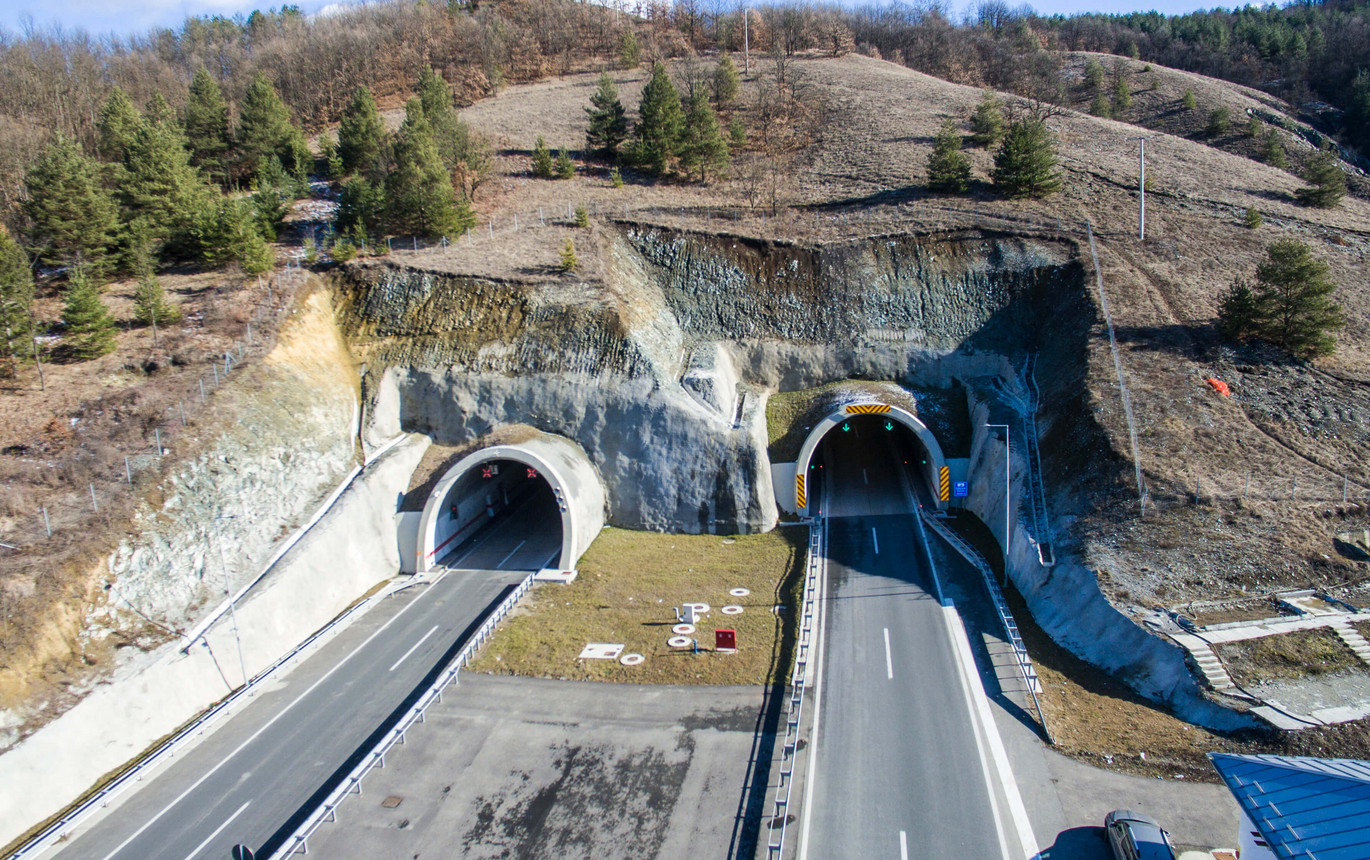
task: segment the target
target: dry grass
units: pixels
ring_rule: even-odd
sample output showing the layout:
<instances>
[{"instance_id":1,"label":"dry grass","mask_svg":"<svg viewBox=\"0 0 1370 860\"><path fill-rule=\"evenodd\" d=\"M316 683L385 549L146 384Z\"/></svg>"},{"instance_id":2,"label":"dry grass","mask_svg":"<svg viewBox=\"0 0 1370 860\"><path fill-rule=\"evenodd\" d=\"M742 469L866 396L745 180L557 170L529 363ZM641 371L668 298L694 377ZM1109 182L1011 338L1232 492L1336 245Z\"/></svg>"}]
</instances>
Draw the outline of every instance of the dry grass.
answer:
<instances>
[{"instance_id":1,"label":"dry grass","mask_svg":"<svg viewBox=\"0 0 1370 860\"><path fill-rule=\"evenodd\" d=\"M578 579L569 586L540 585L519 612L505 622L471 668L475 671L568 679L636 683L730 685L774 683L787 669L792 656L793 623L804 552L803 530L784 528L765 534L732 537L647 533L609 528L603 531L580 562ZM673 608L687 602L707 602L712 610L696 627L701 652L667 647L675 617ZM626 653L642 653L647 661L633 668L612 660L578 660L581 649L589 642L624 643ZM739 652L727 654L713 652L713 631L720 628L736 629ZM744 606L742 615L722 615L720 607L730 604ZM729 596L729 589L747 587L752 594L741 599ZM777 604L788 607L782 614L772 611Z\"/></svg>"},{"instance_id":2,"label":"dry grass","mask_svg":"<svg viewBox=\"0 0 1370 860\"><path fill-rule=\"evenodd\" d=\"M1222 644L1217 649L1234 680L1243 685L1321 675L1365 670L1363 664L1335 633L1325 628L1308 630Z\"/></svg>"}]
</instances>

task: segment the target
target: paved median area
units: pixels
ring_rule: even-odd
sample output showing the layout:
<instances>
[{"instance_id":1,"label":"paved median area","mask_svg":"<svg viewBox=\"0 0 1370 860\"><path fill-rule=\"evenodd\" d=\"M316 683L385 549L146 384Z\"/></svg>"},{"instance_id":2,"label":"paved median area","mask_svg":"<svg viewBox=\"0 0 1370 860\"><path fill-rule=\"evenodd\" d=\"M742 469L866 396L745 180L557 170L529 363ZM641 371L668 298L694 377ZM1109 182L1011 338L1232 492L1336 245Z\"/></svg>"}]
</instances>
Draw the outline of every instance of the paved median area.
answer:
<instances>
[{"instance_id":1,"label":"paved median area","mask_svg":"<svg viewBox=\"0 0 1370 860\"><path fill-rule=\"evenodd\" d=\"M743 795L765 692L762 687L686 687L584 683L463 673L458 686L387 757L386 766L366 777L363 796L351 796L340 808L337 822L324 825L309 841L310 854L340 860L538 857L555 857L559 860L670 857L735 858L743 836L740 820L745 807Z\"/></svg>"}]
</instances>

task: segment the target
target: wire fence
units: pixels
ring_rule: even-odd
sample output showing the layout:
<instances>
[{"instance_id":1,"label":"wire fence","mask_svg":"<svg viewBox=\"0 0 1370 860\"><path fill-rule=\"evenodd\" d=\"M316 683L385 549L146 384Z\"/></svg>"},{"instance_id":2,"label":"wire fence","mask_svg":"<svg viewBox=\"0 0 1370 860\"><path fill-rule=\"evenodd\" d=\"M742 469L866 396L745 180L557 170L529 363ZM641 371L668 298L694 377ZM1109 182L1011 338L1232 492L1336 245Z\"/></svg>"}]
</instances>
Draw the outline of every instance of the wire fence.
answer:
<instances>
[{"instance_id":1,"label":"wire fence","mask_svg":"<svg viewBox=\"0 0 1370 860\"><path fill-rule=\"evenodd\" d=\"M189 363L181 355L158 361L157 374L170 374L175 382L156 385L155 390L137 391L126 399L85 404L76 416L52 418L44 441L11 446L0 461L0 478L5 489L0 548L19 560L68 546L67 536L86 533L93 521L123 508L154 480L161 480L162 468L177 442L211 407L216 392L245 365L269 351L274 341L273 333L290 310L305 273L297 266L290 266L259 282L260 303L233 312L244 321L240 336Z\"/></svg>"}]
</instances>

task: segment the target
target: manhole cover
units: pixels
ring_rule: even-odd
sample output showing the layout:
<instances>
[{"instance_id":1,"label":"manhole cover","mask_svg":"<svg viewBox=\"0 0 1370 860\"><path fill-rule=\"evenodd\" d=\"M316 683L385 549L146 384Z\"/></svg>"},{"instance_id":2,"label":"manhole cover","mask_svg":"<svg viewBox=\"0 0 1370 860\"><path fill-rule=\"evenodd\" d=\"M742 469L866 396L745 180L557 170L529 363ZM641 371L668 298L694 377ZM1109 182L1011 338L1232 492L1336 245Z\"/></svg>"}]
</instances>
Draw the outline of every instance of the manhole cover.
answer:
<instances>
[{"instance_id":1,"label":"manhole cover","mask_svg":"<svg viewBox=\"0 0 1370 860\"><path fill-rule=\"evenodd\" d=\"M400 796L393 796L393 795L385 798L381 803L382 808L393 809L399 807L404 799Z\"/></svg>"}]
</instances>

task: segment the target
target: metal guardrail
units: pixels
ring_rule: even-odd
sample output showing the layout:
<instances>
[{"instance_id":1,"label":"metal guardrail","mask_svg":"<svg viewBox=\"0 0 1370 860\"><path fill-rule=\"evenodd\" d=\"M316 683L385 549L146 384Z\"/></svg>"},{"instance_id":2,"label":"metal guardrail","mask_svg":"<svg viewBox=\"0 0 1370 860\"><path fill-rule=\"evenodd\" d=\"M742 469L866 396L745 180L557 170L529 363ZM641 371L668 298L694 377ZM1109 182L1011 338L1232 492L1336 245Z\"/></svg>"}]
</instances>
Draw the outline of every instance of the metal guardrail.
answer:
<instances>
[{"instance_id":1,"label":"metal guardrail","mask_svg":"<svg viewBox=\"0 0 1370 860\"><path fill-rule=\"evenodd\" d=\"M920 513L924 522L948 542L980 572L997 611L1001 622L1015 655L1016 662L1030 694L1046 739L1053 747L1055 743L1048 727L1037 694L1041 689L1041 684L1018 628L1001 590L987 561L979 551L939 519L920 508Z\"/></svg>"},{"instance_id":2,"label":"metal guardrail","mask_svg":"<svg viewBox=\"0 0 1370 860\"><path fill-rule=\"evenodd\" d=\"M300 655L338 625L378 598L372 597L357 603L257 675L218 704L211 708L157 748L140 759L95 793L48 826L4 860L23 860L37 856L67 836L97 810L107 807L113 800L163 762L171 758L195 737L203 733L211 724L227 714L242 698L251 694L257 686Z\"/></svg>"},{"instance_id":3,"label":"metal guardrail","mask_svg":"<svg viewBox=\"0 0 1370 860\"><path fill-rule=\"evenodd\" d=\"M269 860L280 860L296 853L308 854L308 839L323 823L337 821L337 810L345 798L354 791L361 796L363 779L376 765L383 766L386 753L397 743L403 744L407 730L424 721L424 715L429 706L442 701L442 693L451 684L456 682L459 672L470 660L475 651L490 638L496 625L507 616L533 584L537 572L533 572L520 582L489 616L433 684L362 759L352 771L323 801L272 856Z\"/></svg>"},{"instance_id":4,"label":"metal guardrail","mask_svg":"<svg viewBox=\"0 0 1370 860\"><path fill-rule=\"evenodd\" d=\"M778 774L774 797L771 831L768 847L768 856L777 860L783 856L799 732L816 627L817 595L825 569L827 519L821 518L811 523L796 656L792 673L785 725L785 736L777 756Z\"/></svg>"}]
</instances>

